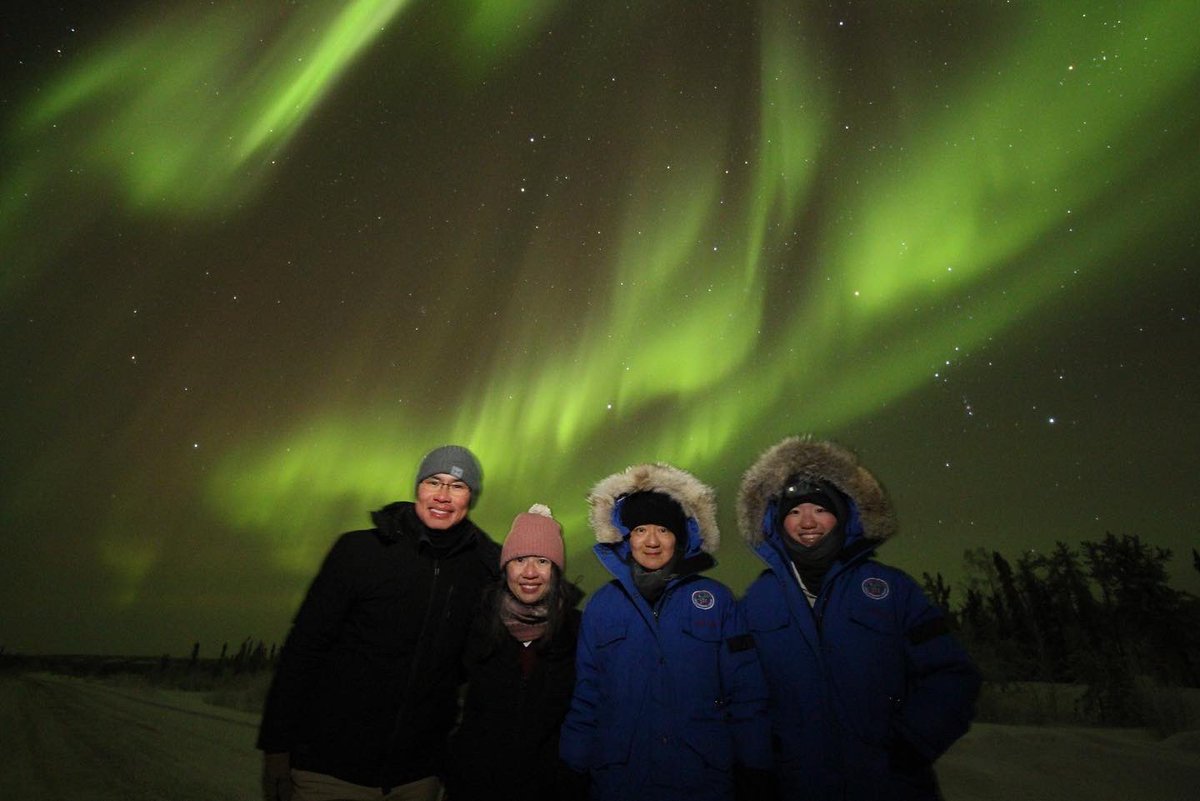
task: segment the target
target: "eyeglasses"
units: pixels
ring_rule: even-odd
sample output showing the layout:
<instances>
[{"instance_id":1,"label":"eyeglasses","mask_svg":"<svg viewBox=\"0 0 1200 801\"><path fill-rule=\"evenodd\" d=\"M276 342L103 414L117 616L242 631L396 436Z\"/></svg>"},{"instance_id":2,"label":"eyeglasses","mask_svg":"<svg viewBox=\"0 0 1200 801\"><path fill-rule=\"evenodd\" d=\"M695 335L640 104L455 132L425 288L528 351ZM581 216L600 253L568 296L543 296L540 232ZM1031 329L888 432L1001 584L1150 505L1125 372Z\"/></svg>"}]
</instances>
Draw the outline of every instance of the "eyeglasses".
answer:
<instances>
[{"instance_id":1,"label":"eyeglasses","mask_svg":"<svg viewBox=\"0 0 1200 801\"><path fill-rule=\"evenodd\" d=\"M423 480L420 484L429 492L438 492L444 488L451 496L460 497L470 492L470 487L464 482L457 480L447 482L434 477L430 477Z\"/></svg>"}]
</instances>

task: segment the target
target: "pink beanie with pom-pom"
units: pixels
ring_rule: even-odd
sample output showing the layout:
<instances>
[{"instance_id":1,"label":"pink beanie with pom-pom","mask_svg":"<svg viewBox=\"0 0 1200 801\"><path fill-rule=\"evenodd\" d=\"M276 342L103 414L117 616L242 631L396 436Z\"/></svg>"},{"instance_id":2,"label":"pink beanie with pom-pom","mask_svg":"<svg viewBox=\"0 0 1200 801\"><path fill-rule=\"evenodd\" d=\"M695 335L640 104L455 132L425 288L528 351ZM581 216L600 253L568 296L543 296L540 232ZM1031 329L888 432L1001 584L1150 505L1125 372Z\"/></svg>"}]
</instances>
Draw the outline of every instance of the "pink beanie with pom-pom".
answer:
<instances>
[{"instance_id":1,"label":"pink beanie with pom-pom","mask_svg":"<svg viewBox=\"0 0 1200 801\"><path fill-rule=\"evenodd\" d=\"M541 504L534 504L528 512L517 515L502 548L500 560L501 568L513 559L524 556L534 556L547 558L558 567L560 571L564 570L565 554L561 525L552 517L550 508Z\"/></svg>"}]
</instances>

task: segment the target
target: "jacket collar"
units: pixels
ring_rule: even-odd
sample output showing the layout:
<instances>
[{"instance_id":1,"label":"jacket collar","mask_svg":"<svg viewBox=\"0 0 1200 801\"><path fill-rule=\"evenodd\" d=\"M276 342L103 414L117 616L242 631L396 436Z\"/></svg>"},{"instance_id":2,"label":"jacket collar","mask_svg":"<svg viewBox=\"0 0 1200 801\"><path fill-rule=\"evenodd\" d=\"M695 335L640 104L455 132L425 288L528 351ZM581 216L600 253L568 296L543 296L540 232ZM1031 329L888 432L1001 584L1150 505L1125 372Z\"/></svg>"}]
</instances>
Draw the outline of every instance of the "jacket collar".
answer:
<instances>
[{"instance_id":1,"label":"jacket collar","mask_svg":"<svg viewBox=\"0 0 1200 801\"><path fill-rule=\"evenodd\" d=\"M432 550L442 557L453 556L475 546L480 539L487 536L466 517L453 527L444 531L433 532L421 522L415 511L415 503L408 501L399 501L388 505L372 513L371 517L380 536L390 542L408 541L416 548Z\"/></svg>"},{"instance_id":2,"label":"jacket collar","mask_svg":"<svg viewBox=\"0 0 1200 801\"><path fill-rule=\"evenodd\" d=\"M612 575L653 630L657 633L657 628L654 624L655 616L654 610L637 589L633 581L630 564L621 554L617 546L600 543L593 546L593 550L600 562ZM681 559L679 573L669 581L659 601L666 597L678 586L699 576L701 572L715 566L716 561L709 553L698 552ZM627 546L623 553L628 554Z\"/></svg>"},{"instance_id":3,"label":"jacket collar","mask_svg":"<svg viewBox=\"0 0 1200 801\"><path fill-rule=\"evenodd\" d=\"M754 549L780 581L788 585L796 585L797 592L801 591L796 581L791 568L791 560L783 543L779 541L779 533L773 533ZM840 573L872 556L879 543L859 536L844 547L826 573L822 586L822 595Z\"/></svg>"}]
</instances>

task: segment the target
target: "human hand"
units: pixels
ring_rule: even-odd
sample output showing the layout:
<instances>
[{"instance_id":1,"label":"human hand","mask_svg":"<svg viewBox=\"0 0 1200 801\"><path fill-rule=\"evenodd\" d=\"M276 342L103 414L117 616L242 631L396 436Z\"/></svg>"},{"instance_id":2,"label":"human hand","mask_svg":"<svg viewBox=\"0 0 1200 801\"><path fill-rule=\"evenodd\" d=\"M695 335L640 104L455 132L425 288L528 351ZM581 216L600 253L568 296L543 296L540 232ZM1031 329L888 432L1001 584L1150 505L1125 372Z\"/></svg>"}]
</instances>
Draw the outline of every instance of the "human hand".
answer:
<instances>
[{"instance_id":1,"label":"human hand","mask_svg":"<svg viewBox=\"0 0 1200 801\"><path fill-rule=\"evenodd\" d=\"M292 797L292 784L290 772L290 755L286 752L281 753L264 753L261 781L262 785L262 796L265 801L290 801Z\"/></svg>"}]
</instances>

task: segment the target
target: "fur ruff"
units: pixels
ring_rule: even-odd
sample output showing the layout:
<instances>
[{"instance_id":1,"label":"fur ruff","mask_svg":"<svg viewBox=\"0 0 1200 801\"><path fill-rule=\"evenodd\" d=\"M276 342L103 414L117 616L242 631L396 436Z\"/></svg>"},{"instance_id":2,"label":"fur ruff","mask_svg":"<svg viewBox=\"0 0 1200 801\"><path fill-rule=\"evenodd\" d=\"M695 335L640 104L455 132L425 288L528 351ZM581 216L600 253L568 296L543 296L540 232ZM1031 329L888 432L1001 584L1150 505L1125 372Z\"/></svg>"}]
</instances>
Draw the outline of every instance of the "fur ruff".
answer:
<instances>
[{"instance_id":1,"label":"fur ruff","mask_svg":"<svg viewBox=\"0 0 1200 801\"><path fill-rule=\"evenodd\" d=\"M893 506L883 486L867 469L860 465L855 454L842 446L826 441L818 441L806 436L787 438L767 449L745 473L738 496L737 515L739 530L746 542L753 547L764 541L763 519L768 503L775 498L789 477L800 474L829 482L851 499L857 508L865 539L882 541L894 535L897 527Z\"/></svg>"},{"instance_id":2,"label":"fur ruff","mask_svg":"<svg viewBox=\"0 0 1200 801\"><path fill-rule=\"evenodd\" d=\"M656 491L667 495L680 504L686 516L697 520L702 551L712 554L718 549L720 536L716 518L715 491L688 472L665 463L635 465L601 480L589 494L589 522L599 544L618 544L625 538L622 531L613 524L612 517L617 498L638 491Z\"/></svg>"}]
</instances>

